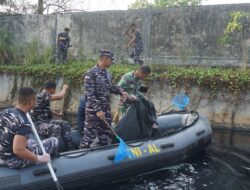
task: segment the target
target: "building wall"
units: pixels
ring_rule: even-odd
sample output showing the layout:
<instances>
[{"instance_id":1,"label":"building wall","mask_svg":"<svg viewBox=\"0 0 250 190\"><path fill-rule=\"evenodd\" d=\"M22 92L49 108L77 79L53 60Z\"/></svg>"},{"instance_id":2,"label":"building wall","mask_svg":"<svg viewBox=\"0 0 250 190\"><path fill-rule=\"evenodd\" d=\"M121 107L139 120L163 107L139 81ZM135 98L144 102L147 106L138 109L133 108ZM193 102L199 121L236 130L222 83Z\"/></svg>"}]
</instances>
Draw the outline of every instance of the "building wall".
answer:
<instances>
[{"instance_id":1,"label":"building wall","mask_svg":"<svg viewBox=\"0 0 250 190\"><path fill-rule=\"evenodd\" d=\"M223 45L218 42L230 17L230 13L234 11L250 11L250 4L234 4L232 5L221 5L158 9L148 9L121 11L110 11L88 12L48 15L0 16L0 29L5 29L14 34L15 42L23 47L27 43L35 39L37 40L41 49L48 47L56 48L56 35L66 27L71 29L70 33L72 46L69 53L72 58L91 57L96 57L100 49L110 49L114 51L117 60L128 59L128 53L125 46L129 39L124 34L127 28L134 19L138 17L136 21L143 35L144 47L143 58L145 62L171 64L201 64L231 66L238 66L244 61L249 64L248 58L250 42L249 21L245 21L246 28L245 32L239 34L236 39L229 44Z\"/></svg>"}]
</instances>

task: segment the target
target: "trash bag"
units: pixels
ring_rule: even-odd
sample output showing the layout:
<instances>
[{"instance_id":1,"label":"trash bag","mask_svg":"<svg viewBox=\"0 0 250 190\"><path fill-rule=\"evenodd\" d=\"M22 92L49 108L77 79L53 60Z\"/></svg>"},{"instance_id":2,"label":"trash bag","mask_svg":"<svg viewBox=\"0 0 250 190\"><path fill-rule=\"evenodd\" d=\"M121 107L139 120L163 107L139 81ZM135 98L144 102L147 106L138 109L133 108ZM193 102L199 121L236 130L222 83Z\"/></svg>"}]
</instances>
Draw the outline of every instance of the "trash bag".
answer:
<instances>
[{"instance_id":1,"label":"trash bag","mask_svg":"<svg viewBox=\"0 0 250 190\"><path fill-rule=\"evenodd\" d=\"M140 100L135 102L130 106L128 110L118 123L115 128L116 133L126 142L129 141L138 140L151 137L152 135L152 125L156 122L156 118L155 114L151 114L151 111L147 108L151 106L145 106L145 101L144 103L142 102L144 101Z\"/></svg>"}]
</instances>

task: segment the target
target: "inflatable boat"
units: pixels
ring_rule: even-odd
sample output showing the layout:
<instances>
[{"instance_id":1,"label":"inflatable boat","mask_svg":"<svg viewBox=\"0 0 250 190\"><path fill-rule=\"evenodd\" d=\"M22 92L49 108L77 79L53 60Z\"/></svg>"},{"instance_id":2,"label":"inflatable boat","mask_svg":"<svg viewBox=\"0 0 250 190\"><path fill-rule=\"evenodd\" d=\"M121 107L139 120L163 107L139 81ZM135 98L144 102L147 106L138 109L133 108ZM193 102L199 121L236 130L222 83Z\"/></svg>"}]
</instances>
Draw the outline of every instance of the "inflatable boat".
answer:
<instances>
[{"instance_id":1,"label":"inflatable boat","mask_svg":"<svg viewBox=\"0 0 250 190\"><path fill-rule=\"evenodd\" d=\"M118 144L114 144L102 147L91 148L84 150L73 150L60 153L59 157L53 159L51 163L61 185L66 189L75 189L79 188L84 189L91 187L94 188L122 180L127 179L140 174L182 162L193 157L206 149L211 142L212 138L212 132L210 124L207 118L195 112L184 111L179 113L169 113L158 117L157 120L159 131L157 135L152 137L139 140L126 142L130 150L133 155L132 159L125 159L118 163L114 162L115 154L118 148ZM42 189L47 190L56 188L46 164L42 165L36 165L22 169L11 169L7 168L2 164L0 168L0 190L25 190ZM74 139L79 142L80 134L74 130Z\"/></svg>"}]
</instances>

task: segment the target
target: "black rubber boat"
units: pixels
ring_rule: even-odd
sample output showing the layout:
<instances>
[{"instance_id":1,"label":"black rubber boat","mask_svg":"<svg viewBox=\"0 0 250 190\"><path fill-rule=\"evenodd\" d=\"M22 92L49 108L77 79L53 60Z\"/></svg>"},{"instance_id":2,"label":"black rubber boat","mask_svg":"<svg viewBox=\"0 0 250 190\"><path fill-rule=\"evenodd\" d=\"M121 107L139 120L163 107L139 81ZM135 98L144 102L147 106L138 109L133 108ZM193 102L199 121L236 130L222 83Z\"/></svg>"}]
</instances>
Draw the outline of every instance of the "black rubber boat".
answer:
<instances>
[{"instance_id":1,"label":"black rubber boat","mask_svg":"<svg viewBox=\"0 0 250 190\"><path fill-rule=\"evenodd\" d=\"M154 170L179 163L193 157L206 149L211 142L212 138L212 132L210 124L208 120L205 116L200 115L190 112L172 113L160 116L157 120L160 133L155 137L132 142L127 142L135 158L124 160L119 163L114 163L114 156L118 148L118 144L84 150L76 150L61 153L59 157L52 160L52 165L60 183L66 189L70 189L85 188L101 186L112 183ZM35 165L31 167L23 169L12 169L6 168L3 164L0 168L0 190L9 190L56 189L55 185L52 179L46 164L43 165ZM79 138L75 132L75 139Z\"/></svg>"}]
</instances>

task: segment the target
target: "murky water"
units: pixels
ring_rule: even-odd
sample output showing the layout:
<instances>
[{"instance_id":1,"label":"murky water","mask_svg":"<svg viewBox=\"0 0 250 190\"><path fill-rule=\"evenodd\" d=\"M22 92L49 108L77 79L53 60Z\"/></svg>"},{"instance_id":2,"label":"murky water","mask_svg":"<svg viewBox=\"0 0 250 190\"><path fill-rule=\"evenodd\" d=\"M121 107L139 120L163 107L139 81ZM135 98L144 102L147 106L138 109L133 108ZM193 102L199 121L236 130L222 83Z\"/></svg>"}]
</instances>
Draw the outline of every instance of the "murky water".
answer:
<instances>
[{"instance_id":1,"label":"murky water","mask_svg":"<svg viewBox=\"0 0 250 190\"><path fill-rule=\"evenodd\" d=\"M214 135L213 138L213 142L206 152L187 162L182 164L164 168L150 173L144 174L122 182L99 188L105 190L250 190L250 130L245 130L231 129L220 127L214 127L213 130ZM75 124L75 119L70 116L70 121Z\"/></svg>"},{"instance_id":2,"label":"murky water","mask_svg":"<svg viewBox=\"0 0 250 190\"><path fill-rule=\"evenodd\" d=\"M141 176L134 177L133 179L114 185L110 186L106 186L103 190L158 190L162 189L171 190L250 190L250 174L239 173L238 169L233 169L226 163L222 160L213 155L207 154L205 155L201 155L194 160L189 162L159 170L153 173L146 174Z\"/></svg>"}]
</instances>

